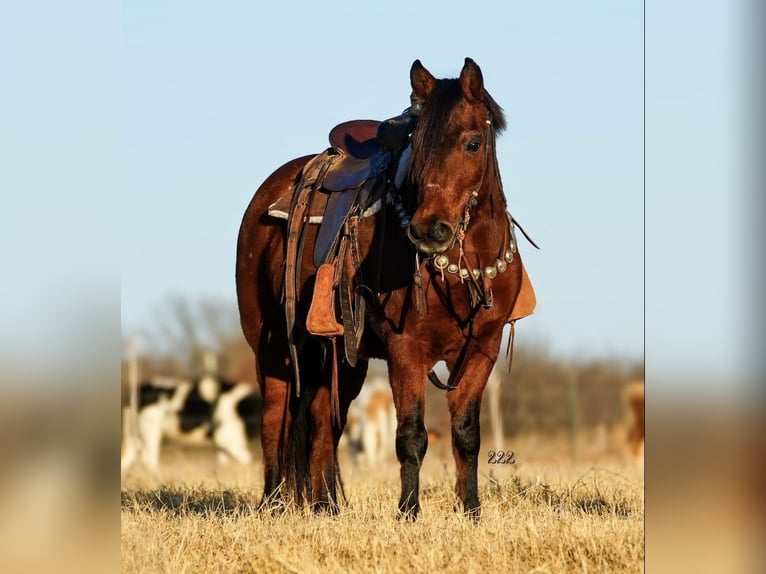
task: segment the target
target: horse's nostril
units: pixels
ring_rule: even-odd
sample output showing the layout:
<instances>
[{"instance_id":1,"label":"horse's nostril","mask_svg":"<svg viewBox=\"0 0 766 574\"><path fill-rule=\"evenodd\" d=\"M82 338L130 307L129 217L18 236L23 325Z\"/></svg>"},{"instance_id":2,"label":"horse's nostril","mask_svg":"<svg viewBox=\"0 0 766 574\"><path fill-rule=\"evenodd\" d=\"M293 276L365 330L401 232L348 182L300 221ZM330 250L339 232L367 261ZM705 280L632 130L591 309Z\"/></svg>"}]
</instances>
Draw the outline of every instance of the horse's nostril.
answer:
<instances>
[{"instance_id":1,"label":"horse's nostril","mask_svg":"<svg viewBox=\"0 0 766 574\"><path fill-rule=\"evenodd\" d=\"M415 225L411 224L409 228L409 232L412 238L416 240L417 241L421 241L423 237L420 227Z\"/></svg>"},{"instance_id":2,"label":"horse's nostril","mask_svg":"<svg viewBox=\"0 0 766 574\"><path fill-rule=\"evenodd\" d=\"M429 229L428 235L432 239L442 244L452 238L453 233L452 229L449 225L439 222L435 222Z\"/></svg>"}]
</instances>

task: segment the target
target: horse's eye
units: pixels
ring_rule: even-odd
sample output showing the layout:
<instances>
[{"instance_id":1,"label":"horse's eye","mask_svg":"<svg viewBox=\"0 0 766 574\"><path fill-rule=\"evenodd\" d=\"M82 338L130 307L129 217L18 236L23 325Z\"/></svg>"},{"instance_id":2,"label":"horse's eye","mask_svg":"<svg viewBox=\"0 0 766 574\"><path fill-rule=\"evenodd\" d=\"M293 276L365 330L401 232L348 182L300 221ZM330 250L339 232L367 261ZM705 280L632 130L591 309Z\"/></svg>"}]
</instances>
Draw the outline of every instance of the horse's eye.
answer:
<instances>
[{"instance_id":1,"label":"horse's eye","mask_svg":"<svg viewBox=\"0 0 766 574\"><path fill-rule=\"evenodd\" d=\"M470 153L474 153L479 151L481 145L481 141L479 140L472 140L467 143L465 147L466 151Z\"/></svg>"}]
</instances>

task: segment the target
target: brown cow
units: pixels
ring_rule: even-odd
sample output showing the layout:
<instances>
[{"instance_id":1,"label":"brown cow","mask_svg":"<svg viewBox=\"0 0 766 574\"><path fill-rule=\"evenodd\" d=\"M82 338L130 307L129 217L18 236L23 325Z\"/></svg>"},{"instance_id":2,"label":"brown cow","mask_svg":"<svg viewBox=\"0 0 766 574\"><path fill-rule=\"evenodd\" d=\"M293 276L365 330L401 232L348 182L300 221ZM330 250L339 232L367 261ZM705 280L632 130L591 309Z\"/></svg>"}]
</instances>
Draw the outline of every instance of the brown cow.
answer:
<instances>
[{"instance_id":1,"label":"brown cow","mask_svg":"<svg viewBox=\"0 0 766 574\"><path fill-rule=\"evenodd\" d=\"M376 466L395 455L396 415L390 386L385 375L372 375L364 385L359 395L350 405L345 433L349 449L356 464L363 461L370 467Z\"/></svg>"},{"instance_id":2,"label":"brown cow","mask_svg":"<svg viewBox=\"0 0 766 574\"><path fill-rule=\"evenodd\" d=\"M371 468L394 459L397 419L390 385L386 375L375 373L368 378L358 396L350 405L343 439L355 464L362 463ZM441 434L435 430L426 430L429 444L440 438Z\"/></svg>"}]
</instances>

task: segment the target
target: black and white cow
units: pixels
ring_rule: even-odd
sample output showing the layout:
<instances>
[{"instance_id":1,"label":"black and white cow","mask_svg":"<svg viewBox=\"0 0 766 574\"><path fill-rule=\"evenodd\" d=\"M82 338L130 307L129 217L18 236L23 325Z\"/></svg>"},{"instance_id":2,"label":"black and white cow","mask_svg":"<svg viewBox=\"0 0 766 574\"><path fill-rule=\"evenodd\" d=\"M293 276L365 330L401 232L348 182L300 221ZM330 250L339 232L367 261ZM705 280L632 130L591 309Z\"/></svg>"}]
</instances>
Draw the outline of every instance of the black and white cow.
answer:
<instances>
[{"instance_id":1,"label":"black and white cow","mask_svg":"<svg viewBox=\"0 0 766 574\"><path fill-rule=\"evenodd\" d=\"M215 447L219 463L226 464L232 459L244 465L252 461L252 454L248 444L257 432L256 416L258 400L253 387L246 383L234 383L209 375L193 381L168 378L155 378L141 383L138 389L137 415L131 413L130 407L125 407L123 414L123 450L121 458L121 471L125 472L138 457L151 472L158 472L162 442L166 439L183 444L211 444ZM136 419L134 428L130 422Z\"/></svg>"}]
</instances>

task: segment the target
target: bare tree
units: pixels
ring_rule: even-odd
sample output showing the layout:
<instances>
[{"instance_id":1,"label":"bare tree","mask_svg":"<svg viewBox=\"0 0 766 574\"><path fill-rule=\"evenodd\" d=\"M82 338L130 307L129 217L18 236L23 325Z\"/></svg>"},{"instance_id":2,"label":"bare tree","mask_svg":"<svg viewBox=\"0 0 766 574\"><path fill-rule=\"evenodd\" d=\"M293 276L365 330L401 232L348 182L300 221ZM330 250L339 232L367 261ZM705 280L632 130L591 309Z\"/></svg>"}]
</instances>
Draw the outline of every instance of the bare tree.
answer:
<instances>
[{"instance_id":1,"label":"bare tree","mask_svg":"<svg viewBox=\"0 0 766 574\"><path fill-rule=\"evenodd\" d=\"M146 326L141 333L142 346L146 349L141 361L143 373L147 376L155 374L179 376L199 375L210 367L205 367L205 356L214 355L221 374L235 380L255 381L254 360L242 334L235 302L231 300L208 298L194 300L177 293L166 297L156 310L154 324Z\"/></svg>"}]
</instances>

